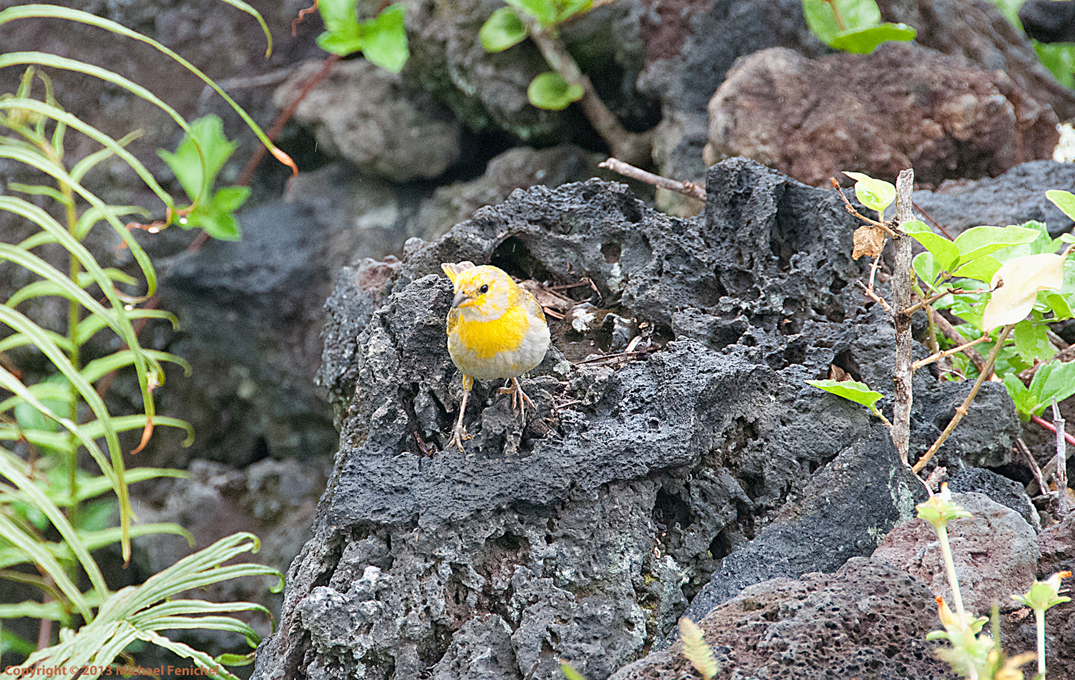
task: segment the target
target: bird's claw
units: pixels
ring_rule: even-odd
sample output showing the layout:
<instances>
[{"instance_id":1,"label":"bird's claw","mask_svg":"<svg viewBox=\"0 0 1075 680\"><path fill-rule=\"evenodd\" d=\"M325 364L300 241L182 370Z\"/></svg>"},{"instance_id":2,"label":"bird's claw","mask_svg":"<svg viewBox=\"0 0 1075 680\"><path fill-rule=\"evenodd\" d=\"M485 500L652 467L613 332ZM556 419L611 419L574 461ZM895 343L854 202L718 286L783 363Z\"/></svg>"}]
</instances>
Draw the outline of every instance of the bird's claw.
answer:
<instances>
[{"instance_id":1,"label":"bird's claw","mask_svg":"<svg viewBox=\"0 0 1075 680\"><path fill-rule=\"evenodd\" d=\"M448 444L448 448L455 446L461 451L463 451L463 441L471 439L471 436L466 433L465 428L455 428L452 437Z\"/></svg>"},{"instance_id":2,"label":"bird's claw","mask_svg":"<svg viewBox=\"0 0 1075 680\"><path fill-rule=\"evenodd\" d=\"M534 403L524 392L517 378L510 379L511 387L499 388L498 393L511 395L511 409L519 411L521 421L525 426L525 405L529 405L533 409Z\"/></svg>"}]
</instances>

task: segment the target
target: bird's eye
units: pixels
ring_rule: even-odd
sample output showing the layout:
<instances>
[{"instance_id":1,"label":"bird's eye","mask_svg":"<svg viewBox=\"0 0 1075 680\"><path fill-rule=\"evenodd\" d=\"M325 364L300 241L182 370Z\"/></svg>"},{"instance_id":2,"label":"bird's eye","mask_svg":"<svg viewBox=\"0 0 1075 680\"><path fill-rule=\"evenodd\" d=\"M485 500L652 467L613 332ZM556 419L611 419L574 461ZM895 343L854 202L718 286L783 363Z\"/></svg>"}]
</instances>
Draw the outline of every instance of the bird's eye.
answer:
<instances>
[{"instance_id":1,"label":"bird's eye","mask_svg":"<svg viewBox=\"0 0 1075 680\"><path fill-rule=\"evenodd\" d=\"M489 287L486 283L485 285L483 285L479 288L479 292L480 294L484 294L488 293L489 289Z\"/></svg>"}]
</instances>

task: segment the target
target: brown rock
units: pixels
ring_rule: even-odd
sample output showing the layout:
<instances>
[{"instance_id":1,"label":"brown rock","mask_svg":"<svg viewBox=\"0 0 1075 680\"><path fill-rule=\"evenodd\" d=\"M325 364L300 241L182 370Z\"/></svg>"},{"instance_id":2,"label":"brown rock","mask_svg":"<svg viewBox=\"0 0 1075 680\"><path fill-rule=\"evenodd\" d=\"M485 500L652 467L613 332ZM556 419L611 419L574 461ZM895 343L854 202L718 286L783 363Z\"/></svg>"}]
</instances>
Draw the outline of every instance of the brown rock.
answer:
<instances>
[{"instance_id":1,"label":"brown rock","mask_svg":"<svg viewBox=\"0 0 1075 680\"><path fill-rule=\"evenodd\" d=\"M1050 157L1057 140L1057 117L1049 106L1034 101L1002 73L978 69L963 57L949 56L909 43L884 44L871 55L837 54L813 60L783 48L765 50L739 60L709 103L709 141L704 152L707 164L732 155L749 156L809 184L819 185L842 170L854 170L892 180L901 169L913 166L919 182L938 183L945 178L994 176L1022 162Z\"/></svg>"},{"instance_id":2,"label":"brown rock","mask_svg":"<svg viewBox=\"0 0 1075 680\"><path fill-rule=\"evenodd\" d=\"M963 601L967 609L979 615L988 615L993 600L997 599L1002 609L1016 609L1010 595L1026 592L1033 582L1039 553L1036 533L1019 514L979 493L952 494L952 500L972 514L971 518L954 520L948 524L948 535ZM944 597L949 604L953 603L939 543L932 527L925 520L915 519L896 526L885 538L872 555L873 559L884 560L928 584L935 595Z\"/></svg>"},{"instance_id":3,"label":"brown rock","mask_svg":"<svg viewBox=\"0 0 1075 680\"><path fill-rule=\"evenodd\" d=\"M935 605L926 586L883 562L859 557L850 560L834 574L810 573L797 580L780 578L753 585L709 614L699 623L719 665L719 680L790 679L856 678L862 680L903 677L921 680L952 677L945 664L935 657L925 634L939 626ZM694 676L678 642L669 648L652 654L614 674L609 680L673 680Z\"/></svg>"}]
</instances>

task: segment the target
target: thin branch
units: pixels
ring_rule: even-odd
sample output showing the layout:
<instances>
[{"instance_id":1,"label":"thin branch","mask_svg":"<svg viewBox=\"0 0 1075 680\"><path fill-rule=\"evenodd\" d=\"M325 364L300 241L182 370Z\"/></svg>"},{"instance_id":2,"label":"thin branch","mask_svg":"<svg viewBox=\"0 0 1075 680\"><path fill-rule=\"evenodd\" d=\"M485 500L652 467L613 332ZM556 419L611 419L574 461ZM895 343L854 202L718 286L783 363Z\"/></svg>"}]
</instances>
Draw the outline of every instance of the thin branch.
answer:
<instances>
[{"instance_id":1,"label":"thin branch","mask_svg":"<svg viewBox=\"0 0 1075 680\"><path fill-rule=\"evenodd\" d=\"M911 237L901 232L895 236L895 253L893 273L890 285L893 292L893 320L896 333L895 368L894 372L895 394L893 412L893 426L890 430L893 441L904 464L908 464L910 417L913 398L912 387L913 370L912 365L913 341L911 329L911 317L901 312L913 305ZM900 171L896 185L897 192L895 226L899 226L913 219L911 200L913 185L913 169Z\"/></svg>"},{"instance_id":2,"label":"thin branch","mask_svg":"<svg viewBox=\"0 0 1075 680\"><path fill-rule=\"evenodd\" d=\"M942 332L953 344L960 345L966 343L966 340L944 316L933 310L930 310L934 322ZM962 351L974 364L978 371L981 372L985 370L985 361L979 353L972 348L966 348Z\"/></svg>"},{"instance_id":3,"label":"thin branch","mask_svg":"<svg viewBox=\"0 0 1075 680\"><path fill-rule=\"evenodd\" d=\"M912 370L916 370L948 356L965 350L988 339L988 335L984 335L976 339L961 346L938 352L922 360L912 363Z\"/></svg>"},{"instance_id":4,"label":"thin branch","mask_svg":"<svg viewBox=\"0 0 1075 680\"><path fill-rule=\"evenodd\" d=\"M944 226L932 218L927 212L920 208L917 204L913 204L913 208L921 214L934 226L938 228L945 237L954 242L954 237L950 235Z\"/></svg>"},{"instance_id":5,"label":"thin branch","mask_svg":"<svg viewBox=\"0 0 1075 680\"><path fill-rule=\"evenodd\" d=\"M868 286L859 280L854 281L863 287L863 292L873 300L881 305L887 312L892 313L892 309L884 299L879 296L872 290L872 286Z\"/></svg>"},{"instance_id":6,"label":"thin branch","mask_svg":"<svg viewBox=\"0 0 1075 680\"><path fill-rule=\"evenodd\" d=\"M1053 423L1046 421L1039 416L1031 415L1030 421L1042 427L1055 434L1057 430ZM1064 436L1066 440L1069 444L1075 445L1075 436L1069 433L1065 433Z\"/></svg>"},{"instance_id":7,"label":"thin branch","mask_svg":"<svg viewBox=\"0 0 1075 680\"><path fill-rule=\"evenodd\" d=\"M930 295L929 297L920 299L921 300L902 312L905 314L912 315L916 312L930 305L940 299L948 295L967 295L980 294L982 290L976 290L953 289L936 292Z\"/></svg>"},{"instance_id":8,"label":"thin branch","mask_svg":"<svg viewBox=\"0 0 1075 680\"><path fill-rule=\"evenodd\" d=\"M1016 439L1017 448L1024 454L1028 461L1033 475L1039 487L1039 492L1043 493L1047 488L1044 481L1041 470L1029 449L1021 437ZM1032 495L1030 492L1030 484L1026 490L1028 495Z\"/></svg>"},{"instance_id":9,"label":"thin branch","mask_svg":"<svg viewBox=\"0 0 1075 680\"><path fill-rule=\"evenodd\" d=\"M838 181L834 178L830 178L830 181L838 193L845 205L845 209L852 215L874 227L883 229L890 238L896 239L897 235L886 223L878 221L863 215L854 208L843 193ZM907 219L914 219L912 217Z\"/></svg>"},{"instance_id":10,"label":"thin branch","mask_svg":"<svg viewBox=\"0 0 1075 680\"><path fill-rule=\"evenodd\" d=\"M926 465L966 414L974 398L984 383L992 373L993 366L1001 347L1015 325L1011 324L1004 327L1000 333L995 344L986 361L985 370L981 371L970 392L962 404L958 407L954 416L942 433L911 469L917 473Z\"/></svg>"},{"instance_id":11,"label":"thin branch","mask_svg":"<svg viewBox=\"0 0 1075 680\"><path fill-rule=\"evenodd\" d=\"M519 17L527 24L529 34L549 66L569 84L582 86L584 94L579 103L591 124L609 146L613 156L632 164L643 164L652 162L653 137L651 133L632 133L625 130L615 116L599 97L589 78L583 73L553 30L543 28L524 12Z\"/></svg>"},{"instance_id":12,"label":"thin branch","mask_svg":"<svg viewBox=\"0 0 1075 680\"><path fill-rule=\"evenodd\" d=\"M677 192L700 201L706 201L706 193L704 189L693 182L672 180L646 171L614 158L610 157L605 161L600 163L598 167L611 170L623 176L643 182L661 188Z\"/></svg>"}]
</instances>

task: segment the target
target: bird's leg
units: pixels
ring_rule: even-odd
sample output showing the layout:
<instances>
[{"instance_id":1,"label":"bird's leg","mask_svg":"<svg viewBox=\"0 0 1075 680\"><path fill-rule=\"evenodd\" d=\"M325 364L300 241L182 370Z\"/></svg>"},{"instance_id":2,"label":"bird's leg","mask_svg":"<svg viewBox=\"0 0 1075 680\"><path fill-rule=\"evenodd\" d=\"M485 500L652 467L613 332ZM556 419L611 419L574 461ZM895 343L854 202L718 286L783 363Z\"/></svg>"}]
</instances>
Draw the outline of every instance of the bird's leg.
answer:
<instances>
[{"instance_id":1,"label":"bird's leg","mask_svg":"<svg viewBox=\"0 0 1075 680\"><path fill-rule=\"evenodd\" d=\"M473 385L473 378L464 374L463 381L464 394L461 403L459 414L452 438L447 447L457 446L462 452L463 448L462 441L471 438L466 433L463 423L466 405Z\"/></svg>"},{"instance_id":2,"label":"bird's leg","mask_svg":"<svg viewBox=\"0 0 1075 680\"><path fill-rule=\"evenodd\" d=\"M512 410L518 409L521 420L525 426L525 414L524 403L532 408L534 407L534 403L525 393L522 389L517 377L510 378L511 387L505 387L498 390L500 394L511 394L511 404Z\"/></svg>"}]
</instances>

